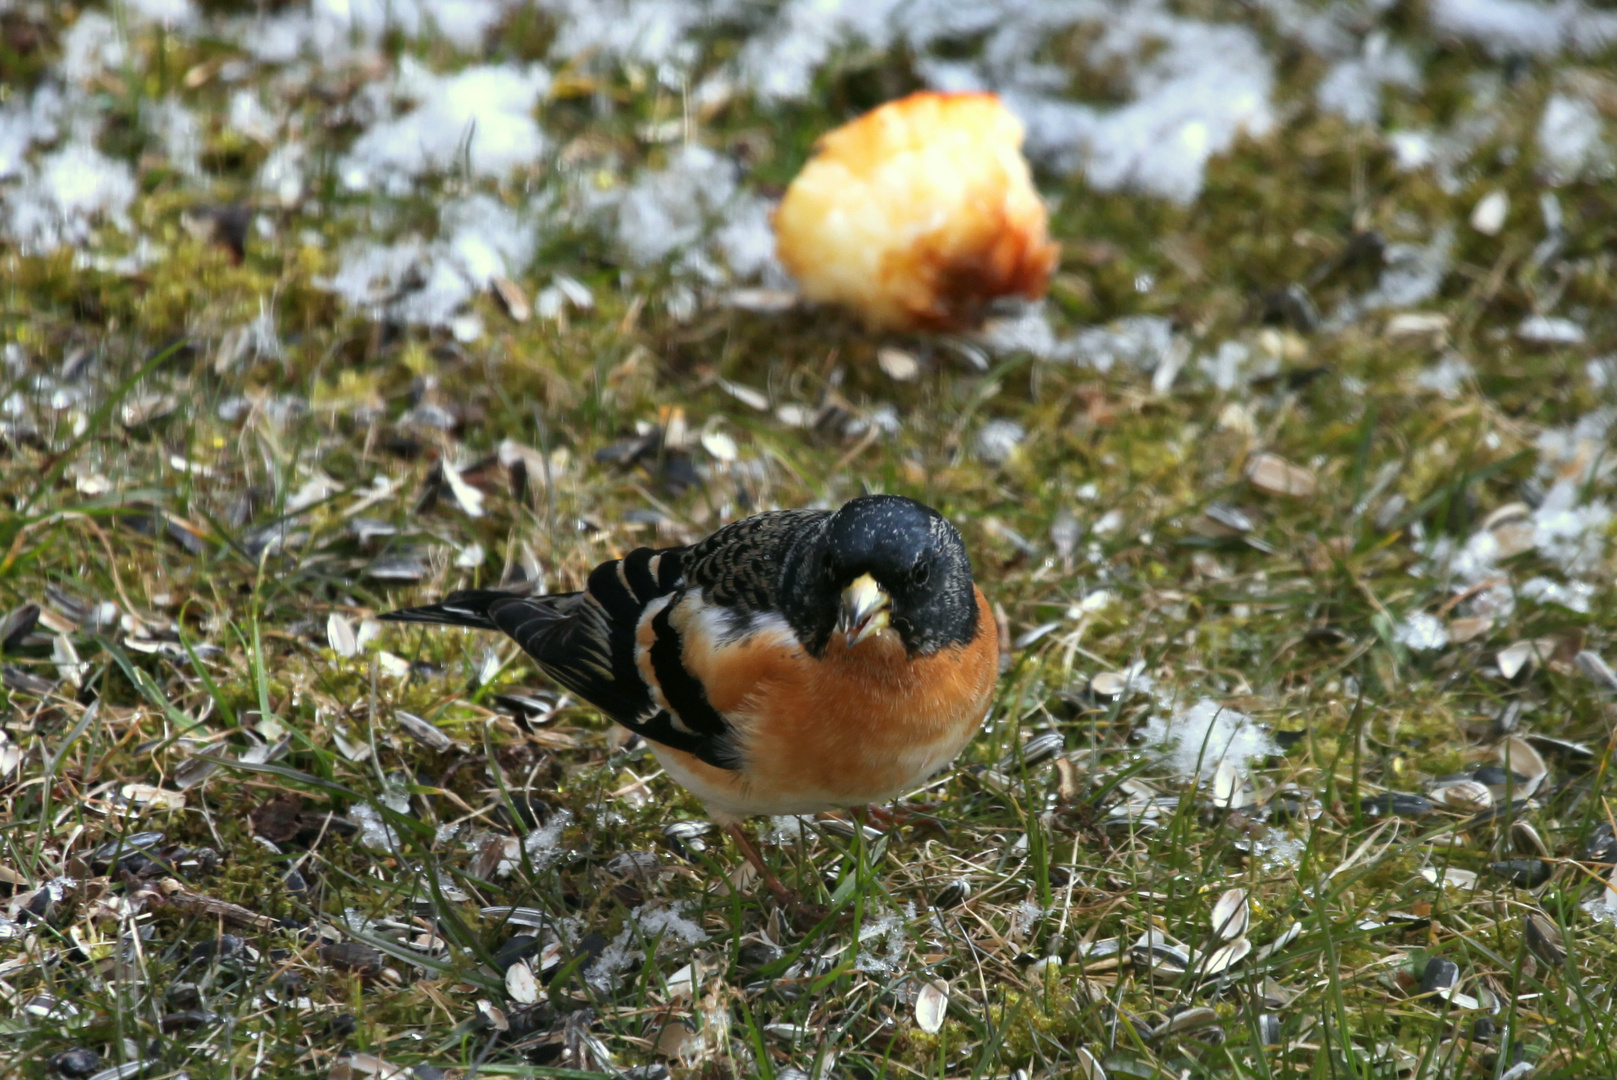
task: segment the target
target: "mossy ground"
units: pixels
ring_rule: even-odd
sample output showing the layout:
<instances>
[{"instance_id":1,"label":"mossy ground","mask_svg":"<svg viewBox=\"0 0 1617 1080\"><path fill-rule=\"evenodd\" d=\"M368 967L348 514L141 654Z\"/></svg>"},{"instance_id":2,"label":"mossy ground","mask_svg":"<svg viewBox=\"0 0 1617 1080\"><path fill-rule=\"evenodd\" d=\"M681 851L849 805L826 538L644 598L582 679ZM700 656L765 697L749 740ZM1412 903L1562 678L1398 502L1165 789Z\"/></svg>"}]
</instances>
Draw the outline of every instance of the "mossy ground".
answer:
<instances>
[{"instance_id":1,"label":"mossy ground","mask_svg":"<svg viewBox=\"0 0 1617 1080\"><path fill-rule=\"evenodd\" d=\"M1300 104L1270 133L1216 159L1193 206L1087 190L1079 177L1041 176L1066 253L1047 309L1062 328L1144 314L1169 316L1202 355L1236 339L1277 374L1220 392L1191 368L1168 394L1125 365L1106 373L1009 354L978 372L942 341L875 339L836 314L760 315L709 304L686 320L670 315L668 273L625 268L598 231L558 227L518 285L530 294L560 271L590 287L595 307L517 323L493 295L475 301L487 332L471 344L347 312L320 284L361 219L331 174L305 210L263 207L239 261L194 216L245 200L268 148L224 127L225 89L205 74L234 50L145 30L129 78L107 80L142 187L126 242L155 240L160 256L131 274L0 248L0 337L27 357L3 392L24 397L86 349L78 405L34 409L36 430L0 443L0 606L39 603L62 618L8 652L6 734L21 756L0 780L0 868L12 897L69 880L0 950L0 1057L10 1075L48 1076L52 1055L79 1046L161 1076L364 1075L385 1061L480 1074L591 1077L659 1061L688 1076L770 1075L827 1065L838 1076L1079 1076L1081 1047L1115 1076L1501 1076L1528 1060L1541 1078L1613 1075L1614 930L1580 908L1607 871L1585 848L1608 813L1612 698L1570 661L1578 650L1617 655L1610 548L1585 575L1597 588L1589 613L1526 599L1477 637L1435 652L1410 651L1395 632L1407 615L1454 607L1413 536L1465 538L1536 482L1538 434L1612 403L1583 367L1617 336L1617 192L1607 180L1559 186L1567 242L1548 268L1530 258L1542 237L1531 131L1561 66L1523 64L1495 131L1456 190L1396 165L1380 139ZM785 924L724 843L669 840L662 827L703 811L589 708L571 702L536 725L514 720L495 695L543 684L505 642L391 627L345 658L327 629L458 587L538 574L550 590L577 588L594 563L638 544L684 542L755 508L839 501L871 489L925 499L958 522L1013 639L1048 621L1054 629L1010 654L998 704L956 773L920 796L930 816L861 845L830 829L766 848L785 880L842 912L807 935ZM1222 810L1157 761L1136 734L1156 705L1088 693L1089 677L1138 663L1161 689L1214 697L1286 736L1259 776L1260 805ZM765 111L742 99L700 120L700 138L742 159L761 190L789 180L823 129L916 83L903 57L850 56L824 74L817 105ZM1265 323L1266 296L1303 282L1326 313L1373 285L1378 271L1343 258L1358 234L1422 243L1444 222L1457 227L1453 270L1424 310L1448 317L1436 332L1389 337L1386 312L1321 331ZM680 102L638 70L562 72L543 119L575 168L608 186L666 153L636 133L680 115ZM1535 803L1500 816L1370 817L1360 800L1494 762L1493 714L1517 702L1531 731L1588 745L1589 756L1557 757ZM1237 885L1250 893L1254 954L1215 979L1132 963L1126 947L1153 926L1207 950L1212 901ZM1413 38L1429 65L1421 93L1387 92L1392 127L1442 126L1463 108L1469 78L1498 65L1466 48ZM532 1006L511 995L494 959L518 928L480 907L533 907L567 920L563 953ZM206 118L206 198L175 178L129 118L174 88ZM264 807L295 792L310 817L368 806L398 834L394 849L316 827L266 847ZM110 872L89 854L107 839L145 830L215 854L138 878ZM1529 891L1487 872L1512 852L1514 820L1539 830L1554 875ZM1316 491L1288 499L1255 492L1245 471L1261 450L1313 469ZM1551 293L1586 326L1586 344L1533 345L1514 331ZM885 403L902 424L870 436L783 423L782 404L864 416ZM23 87L52 61L68 8L44 20L25 55L0 34L0 65ZM438 198L476 185L451 176L435 194L377 208L385 232L434 229ZM674 904L708 939L634 942L632 912ZM491 59L544 57L553 28L524 14L496 38ZM589 981L582 935L644 952L611 986ZM998 464L973 452L975 432L995 417L1020 422L1029 436ZM1419 992L1429 957L1457 962L1471 1011ZM1129 782L1179 797L1150 822L1108 819ZM1552 637L1555 657L1508 681L1492 670L1499 648ZM1555 966L1529 948L1523 914L1537 910L1561 928L1569 959ZM929 979L948 985L949 1015L935 1035L917 1028L913 1000ZM284 923L245 925L164 893L163 880ZM1468 229L1470 207L1494 187L1513 208L1497 237ZM1201 515L1215 502L1241 507L1255 524L1246 537L1209 536ZM472 469L484 513L471 518L440 479L442 461ZM228 762L166 803L128 784L179 788L180 766L210 754ZM1446 395L1416 381L1451 349L1475 372ZM348 939L383 950L381 969L346 970L321 948ZM1063 761L1021 768L1017 748L1035 731L1061 735ZM554 836L502 868L488 845L554 825ZM897 384L875 363L883 345L915 353L921 377ZM1279 98L1307 103L1317 63L1286 66ZM1439 865L1481 872L1476 890L1431 885L1419 871ZM87 621L72 603L111 603L149 632ZM399 729L399 710L426 718L452 742L429 748ZM267 315L279 349L241 349L242 328ZM494 455L506 438L529 449L522 486ZM1159 1036L1164 1021L1192 1005L1216 1011L1206 1024ZM608 452L651 424L668 437L635 455ZM409 557L423 568L405 584L377 576L378 563ZM288 739L270 764L234 764L249 747ZM1517 583L1548 567L1530 551L1505 564ZM447 63L441 44L398 40L393 50ZM1117 937L1123 956L1090 960L1085 944ZM485 189L513 202L545 175ZM650 874L625 869L622 852L656 852ZM666 981L688 962L698 966L694 993ZM731 381L767 395L758 411L725 388ZM1100 75L1075 88L1098 101L1116 90ZM320 135L335 154L355 133L338 125ZM306 112L359 91L361 72ZM1063 552L1057 522L1071 516L1080 538ZM1296 939L1259 958L1295 922Z\"/></svg>"}]
</instances>

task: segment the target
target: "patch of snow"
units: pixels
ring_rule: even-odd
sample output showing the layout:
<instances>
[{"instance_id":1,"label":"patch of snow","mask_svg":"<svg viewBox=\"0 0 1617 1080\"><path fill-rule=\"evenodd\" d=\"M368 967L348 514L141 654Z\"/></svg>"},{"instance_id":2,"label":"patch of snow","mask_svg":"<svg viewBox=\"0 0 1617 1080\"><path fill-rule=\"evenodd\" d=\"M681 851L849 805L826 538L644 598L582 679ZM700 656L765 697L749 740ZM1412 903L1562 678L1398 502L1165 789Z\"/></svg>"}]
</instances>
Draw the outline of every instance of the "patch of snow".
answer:
<instances>
[{"instance_id":1,"label":"patch of snow","mask_svg":"<svg viewBox=\"0 0 1617 1080\"><path fill-rule=\"evenodd\" d=\"M1394 641L1414 651L1430 651L1440 649L1448 644L1449 636L1444 623L1435 616L1424 612L1417 612L1411 614L1394 629Z\"/></svg>"},{"instance_id":2,"label":"patch of snow","mask_svg":"<svg viewBox=\"0 0 1617 1080\"><path fill-rule=\"evenodd\" d=\"M1546 56L1565 51L1595 53L1617 41L1617 13L1600 10L1579 0L1565 0L1549 3L1538 0L1430 0L1426 10L1435 30L1474 41L1498 57L1524 54Z\"/></svg>"},{"instance_id":3,"label":"patch of snow","mask_svg":"<svg viewBox=\"0 0 1617 1080\"><path fill-rule=\"evenodd\" d=\"M197 22L198 14L191 0L123 0L124 10L136 20L160 23L170 28L188 28Z\"/></svg>"},{"instance_id":4,"label":"patch of snow","mask_svg":"<svg viewBox=\"0 0 1617 1080\"><path fill-rule=\"evenodd\" d=\"M1451 255L1455 238L1455 230L1452 224L1443 224L1427 244L1395 243L1386 246L1385 265L1376 286L1361 301L1363 308L1370 310L1389 308L1411 308L1421 305L1437 294L1453 265Z\"/></svg>"},{"instance_id":5,"label":"patch of snow","mask_svg":"<svg viewBox=\"0 0 1617 1080\"><path fill-rule=\"evenodd\" d=\"M1167 716L1153 716L1143 729L1146 741L1160 749L1162 759L1180 779L1211 778L1220 761L1228 761L1241 776L1247 775L1255 761L1278 754L1279 748L1267 731L1249 716L1204 697L1188 708L1177 708Z\"/></svg>"},{"instance_id":6,"label":"patch of snow","mask_svg":"<svg viewBox=\"0 0 1617 1080\"><path fill-rule=\"evenodd\" d=\"M654 66L689 67L700 57L695 33L715 19L732 14L736 4L715 4L708 0L537 0L535 6L551 15L558 29L550 54L559 61L598 56L610 61Z\"/></svg>"},{"instance_id":7,"label":"patch of snow","mask_svg":"<svg viewBox=\"0 0 1617 1080\"><path fill-rule=\"evenodd\" d=\"M1459 352L1449 351L1440 358L1437 363L1417 373L1415 381L1418 387L1435 392L1446 398L1456 398L1465 384L1475 374L1473 366Z\"/></svg>"},{"instance_id":8,"label":"patch of snow","mask_svg":"<svg viewBox=\"0 0 1617 1080\"><path fill-rule=\"evenodd\" d=\"M119 71L124 65L128 55L126 46L113 20L103 12L90 11L81 14L61 38L62 57L56 68L57 74L70 83L83 83L106 71Z\"/></svg>"},{"instance_id":9,"label":"patch of snow","mask_svg":"<svg viewBox=\"0 0 1617 1080\"><path fill-rule=\"evenodd\" d=\"M489 195L479 194L445 204L440 211L439 238L430 243L416 236L389 243L361 239L342 249L337 272L321 284L357 309L369 311L373 318L391 318L413 324L454 327L463 307L497 275L516 276L528 263L536 242L536 229L530 222ZM475 328L466 323L465 332L475 337Z\"/></svg>"},{"instance_id":10,"label":"patch of snow","mask_svg":"<svg viewBox=\"0 0 1617 1080\"><path fill-rule=\"evenodd\" d=\"M373 849L395 853L399 851L399 835L383 818L379 810L370 803L360 803L351 807L348 817L359 826L359 838L362 843Z\"/></svg>"},{"instance_id":11,"label":"patch of snow","mask_svg":"<svg viewBox=\"0 0 1617 1080\"><path fill-rule=\"evenodd\" d=\"M0 108L0 180L23 174L27 165L27 155L36 144L49 143L58 137L67 104L62 93L52 83L45 83L30 96L16 95Z\"/></svg>"},{"instance_id":12,"label":"patch of snow","mask_svg":"<svg viewBox=\"0 0 1617 1080\"><path fill-rule=\"evenodd\" d=\"M1598 391L1617 387L1617 354L1608 354L1587 360L1585 367L1585 373L1592 389Z\"/></svg>"},{"instance_id":13,"label":"patch of snow","mask_svg":"<svg viewBox=\"0 0 1617 1080\"><path fill-rule=\"evenodd\" d=\"M1000 465L1009 460L1026 437L1027 433L1023 425L1009 419L994 419L985 424L978 432L974 441L974 448L979 458L992 465Z\"/></svg>"},{"instance_id":14,"label":"patch of snow","mask_svg":"<svg viewBox=\"0 0 1617 1080\"><path fill-rule=\"evenodd\" d=\"M1586 339L1586 333L1582 327L1571 319L1539 315L1535 315L1524 319L1517 329L1517 336L1526 341L1544 344L1580 344Z\"/></svg>"},{"instance_id":15,"label":"patch of snow","mask_svg":"<svg viewBox=\"0 0 1617 1080\"><path fill-rule=\"evenodd\" d=\"M3 205L3 232L27 252L45 252L64 246L84 246L98 221L124 230L129 226L127 211L137 191L134 173L126 163L107 157L87 142L73 141L42 158L37 171L8 193Z\"/></svg>"},{"instance_id":16,"label":"patch of snow","mask_svg":"<svg viewBox=\"0 0 1617 1080\"><path fill-rule=\"evenodd\" d=\"M1252 350L1245 344L1235 341L1223 341L1212 356L1198 356L1196 365L1217 389L1227 392L1242 384L1245 376L1245 369L1252 356Z\"/></svg>"},{"instance_id":17,"label":"patch of snow","mask_svg":"<svg viewBox=\"0 0 1617 1080\"><path fill-rule=\"evenodd\" d=\"M566 852L561 843L566 828L574 822L572 812L561 808L542 826L529 832L522 842L522 849L532 866L537 870L548 868Z\"/></svg>"},{"instance_id":18,"label":"patch of snow","mask_svg":"<svg viewBox=\"0 0 1617 1080\"><path fill-rule=\"evenodd\" d=\"M867 917L868 921L862 926L859 936L859 950L854 966L859 971L872 974L894 974L902 970L908 950L907 924L903 916L894 911ZM878 944L884 946L880 953L876 952Z\"/></svg>"},{"instance_id":19,"label":"patch of snow","mask_svg":"<svg viewBox=\"0 0 1617 1080\"><path fill-rule=\"evenodd\" d=\"M144 105L142 109L142 122L157 138L171 167L187 177L194 178L201 176L200 156L204 146L204 135L201 123L194 112L176 97L172 96Z\"/></svg>"},{"instance_id":20,"label":"patch of snow","mask_svg":"<svg viewBox=\"0 0 1617 1080\"><path fill-rule=\"evenodd\" d=\"M1335 113L1354 124L1372 124L1379 120L1381 113L1381 93L1384 86L1413 88L1419 85L1419 70L1407 49L1390 41L1384 32L1377 31L1366 37L1360 54L1337 61L1323 78L1316 92L1316 100L1323 110Z\"/></svg>"},{"instance_id":21,"label":"patch of snow","mask_svg":"<svg viewBox=\"0 0 1617 1080\"><path fill-rule=\"evenodd\" d=\"M1519 591L1523 597L1545 604L1554 604L1582 614L1589 614L1596 591L1594 586L1586 582L1576 581L1565 583L1556 582L1546 577L1534 577L1523 583Z\"/></svg>"},{"instance_id":22,"label":"patch of snow","mask_svg":"<svg viewBox=\"0 0 1617 1080\"><path fill-rule=\"evenodd\" d=\"M719 255L734 276L783 281L784 273L776 262L768 202L740 186L737 166L727 158L703 146L688 143L675 151L665 169L645 173L616 197L616 238L625 255L636 265L651 266L677 255L675 267L710 283L723 280L725 272L713 255ZM711 252L700 242L711 234Z\"/></svg>"},{"instance_id":23,"label":"patch of snow","mask_svg":"<svg viewBox=\"0 0 1617 1080\"><path fill-rule=\"evenodd\" d=\"M591 985L605 992L615 989L619 976L635 962L645 958L644 943L654 942L659 946L679 944L694 946L707 940L708 935L700 926L686 917L678 906L645 904L631 912L622 928L586 972L585 978Z\"/></svg>"},{"instance_id":24,"label":"patch of snow","mask_svg":"<svg viewBox=\"0 0 1617 1080\"><path fill-rule=\"evenodd\" d=\"M1104 374L1120 363L1141 371L1154 370L1175 342L1171 320L1160 316L1140 315L1126 317L1108 325L1085 328L1077 332L1059 351L1061 358L1084 363Z\"/></svg>"},{"instance_id":25,"label":"patch of snow","mask_svg":"<svg viewBox=\"0 0 1617 1080\"><path fill-rule=\"evenodd\" d=\"M514 168L535 164L546 143L532 111L551 84L548 72L534 64L524 68L509 64L474 66L450 75L434 74L413 58L405 55L391 89L393 98L405 105L402 113L373 125L358 138L338 169L344 185L353 190L381 189L392 195L408 195L415 177L466 168L474 175L503 180Z\"/></svg>"},{"instance_id":26,"label":"patch of snow","mask_svg":"<svg viewBox=\"0 0 1617 1080\"><path fill-rule=\"evenodd\" d=\"M1538 127L1536 138L1541 162L1548 179L1555 183L1565 183L1585 177L1610 175L1613 168L1612 152L1605 139L1604 123L1596 106L1585 98L1557 92L1547 102Z\"/></svg>"}]
</instances>

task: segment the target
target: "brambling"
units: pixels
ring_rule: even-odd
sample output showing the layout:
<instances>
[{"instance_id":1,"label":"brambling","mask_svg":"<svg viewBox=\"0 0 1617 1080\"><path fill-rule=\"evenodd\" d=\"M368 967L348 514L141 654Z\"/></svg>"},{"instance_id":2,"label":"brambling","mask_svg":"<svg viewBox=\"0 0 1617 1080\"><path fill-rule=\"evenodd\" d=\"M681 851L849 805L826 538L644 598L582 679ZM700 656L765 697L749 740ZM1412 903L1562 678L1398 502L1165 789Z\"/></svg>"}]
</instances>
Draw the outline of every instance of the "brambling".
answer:
<instances>
[{"instance_id":1,"label":"brambling","mask_svg":"<svg viewBox=\"0 0 1617 1080\"><path fill-rule=\"evenodd\" d=\"M794 899L769 871L739 824L750 816L796 814L883 803L911 789L955 758L979 727L989 709L1000 666L996 622L984 594L976 587L961 535L940 513L907 497L878 495L855 498L837 510L773 510L732 523L692 546L638 550L595 567L581 592L534 597L489 590L456 591L439 604L394 611L382 619L504 631L552 678L646 740L668 774L699 798L782 900Z\"/></svg>"}]
</instances>

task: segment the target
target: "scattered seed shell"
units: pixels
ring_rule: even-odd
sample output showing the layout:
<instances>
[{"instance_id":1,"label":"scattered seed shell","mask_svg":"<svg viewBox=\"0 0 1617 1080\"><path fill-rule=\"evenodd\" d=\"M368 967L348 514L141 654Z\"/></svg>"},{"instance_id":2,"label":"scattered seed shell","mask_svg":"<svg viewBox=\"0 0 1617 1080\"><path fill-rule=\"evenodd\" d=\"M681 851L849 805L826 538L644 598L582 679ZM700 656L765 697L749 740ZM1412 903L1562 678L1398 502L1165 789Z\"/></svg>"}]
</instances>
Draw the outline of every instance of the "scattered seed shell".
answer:
<instances>
[{"instance_id":1,"label":"scattered seed shell","mask_svg":"<svg viewBox=\"0 0 1617 1080\"><path fill-rule=\"evenodd\" d=\"M949 996L945 985L936 981L929 981L922 984L918 991L915 1003L915 1015L918 1026L927 1034L936 1034L942 1027L947 1011Z\"/></svg>"},{"instance_id":2,"label":"scattered seed shell","mask_svg":"<svg viewBox=\"0 0 1617 1080\"><path fill-rule=\"evenodd\" d=\"M1543 912L1529 911L1524 916L1524 932L1527 943L1533 954L1548 965L1559 967L1567 961L1567 953L1561 931Z\"/></svg>"},{"instance_id":3,"label":"scattered seed shell","mask_svg":"<svg viewBox=\"0 0 1617 1080\"><path fill-rule=\"evenodd\" d=\"M1459 780L1433 790L1433 795L1447 807L1465 812L1477 812L1489 809L1494 803L1493 793L1486 784L1467 779Z\"/></svg>"},{"instance_id":4,"label":"scattered seed shell","mask_svg":"<svg viewBox=\"0 0 1617 1080\"><path fill-rule=\"evenodd\" d=\"M524 960L511 965L505 972L505 985L508 996L513 1001L520 1004L535 1004L539 999L539 985L532 970Z\"/></svg>"},{"instance_id":5,"label":"scattered seed shell","mask_svg":"<svg viewBox=\"0 0 1617 1080\"><path fill-rule=\"evenodd\" d=\"M1276 454L1265 452L1254 456L1248 465L1246 472L1247 478L1254 488L1272 496L1307 498L1313 496L1318 486L1313 471L1293 464Z\"/></svg>"},{"instance_id":6,"label":"scattered seed shell","mask_svg":"<svg viewBox=\"0 0 1617 1080\"><path fill-rule=\"evenodd\" d=\"M1219 1015L1216 1010L1208 1007L1191 1007L1183 1010L1173 1015L1152 1033L1151 1038L1160 1039L1166 1036L1213 1025L1218 1023Z\"/></svg>"},{"instance_id":7,"label":"scattered seed shell","mask_svg":"<svg viewBox=\"0 0 1617 1080\"><path fill-rule=\"evenodd\" d=\"M1535 662L1542 662L1552 656L1556 644L1553 639L1540 639L1517 641L1496 653L1496 663L1502 676L1508 680L1514 680L1518 674Z\"/></svg>"},{"instance_id":8,"label":"scattered seed shell","mask_svg":"<svg viewBox=\"0 0 1617 1080\"><path fill-rule=\"evenodd\" d=\"M912 381L920 374L920 362L910 353L896 348L884 347L877 350L877 361L880 368L888 377L896 381Z\"/></svg>"},{"instance_id":9,"label":"scattered seed shell","mask_svg":"<svg viewBox=\"0 0 1617 1080\"><path fill-rule=\"evenodd\" d=\"M1587 650L1579 651L1575 659L1576 666L1600 688L1609 692L1617 692L1617 673L1600 654Z\"/></svg>"},{"instance_id":10,"label":"scattered seed shell","mask_svg":"<svg viewBox=\"0 0 1617 1080\"><path fill-rule=\"evenodd\" d=\"M1427 866L1420 870L1420 875L1431 884L1441 884L1458 888L1474 889L1478 882L1478 875L1473 871L1450 866L1438 867Z\"/></svg>"},{"instance_id":11,"label":"scattered seed shell","mask_svg":"<svg viewBox=\"0 0 1617 1080\"><path fill-rule=\"evenodd\" d=\"M1073 1056L1076 1065L1076 1069L1073 1075L1079 1080L1108 1080L1107 1074L1097 1058L1087 1048L1079 1047L1074 1050Z\"/></svg>"},{"instance_id":12,"label":"scattered seed shell","mask_svg":"<svg viewBox=\"0 0 1617 1080\"><path fill-rule=\"evenodd\" d=\"M1420 987L1422 993L1434 993L1438 991L1451 989L1457 984L1459 977L1459 966L1453 961L1439 957L1429 959L1422 974Z\"/></svg>"},{"instance_id":13,"label":"scattered seed shell","mask_svg":"<svg viewBox=\"0 0 1617 1080\"><path fill-rule=\"evenodd\" d=\"M1211 977L1222 973L1238 963L1254 950L1251 941L1243 936L1226 943L1208 953L1198 969L1203 977Z\"/></svg>"},{"instance_id":14,"label":"scattered seed shell","mask_svg":"<svg viewBox=\"0 0 1617 1080\"><path fill-rule=\"evenodd\" d=\"M454 740L435 725L421 717L403 710L395 710L394 717L400 728L409 737L429 749L439 752L446 752L454 747Z\"/></svg>"},{"instance_id":15,"label":"scattered seed shell","mask_svg":"<svg viewBox=\"0 0 1617 1080\"><path fill-rule=\"evenodd\" d=\"M1241 937L1246 933L1250 922L1250 907L1247 890L1237 887L1223 892L1212 907L1212 924L1215 934L1222 940L1229 940Z\"/></svg>"},{"instance_id":16,"label":"scattered seed shell","mask_svg":"<svg viewBox=\"0 0 1617 1080\"><path fill-rule=\"evenodd\" d=\"M1527 740L1517 735L1510 735L1501 742L1498 753L1501 766L1522 779L1514 787L1513 796L1518 799L1530 798L1536 793L1548 775L1548 767L1541 755Z\"/></svg>"}]
</instances>

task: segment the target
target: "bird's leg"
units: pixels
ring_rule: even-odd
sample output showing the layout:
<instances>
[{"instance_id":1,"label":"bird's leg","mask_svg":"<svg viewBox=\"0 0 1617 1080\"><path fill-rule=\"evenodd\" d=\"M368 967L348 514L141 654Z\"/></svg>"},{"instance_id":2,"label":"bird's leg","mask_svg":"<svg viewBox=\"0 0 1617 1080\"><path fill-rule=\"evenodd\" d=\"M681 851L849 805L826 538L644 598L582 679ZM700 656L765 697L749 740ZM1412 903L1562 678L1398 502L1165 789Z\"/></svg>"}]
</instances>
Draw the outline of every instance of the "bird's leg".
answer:
<instances>
[{"instance_id":1,"label":"bird's leg","mask_svg":"<svg viewBox=\"0 0 1617 1080\"><path fill-rule=\"evenodd\" d=\"M783 906L793 909L801 908L804 902L797 894L782 883L765 862L761 854L743 828L738 824L725 825L725 830L735 842L748 862L758 871L764 884Z\"/></svg>"},{"instance_id":2,"label":"bird's leg","mask_svg":"<svg viewBox=\"0 0 1617 1080\"><path fill-rule=\"evenodd\" d=\"M906 825L934 829L946 838L950 835L942 822L932 815L922 812L922 808L936 808L937 803L882 806L870 805L854 809L851 814L860 825L869 824L887 831Z\"/></svg>"}]
</instances>

